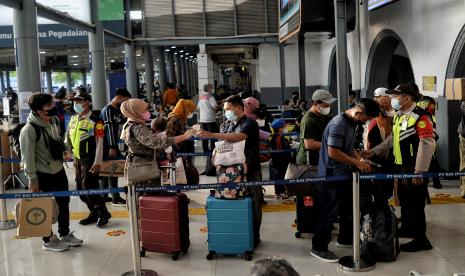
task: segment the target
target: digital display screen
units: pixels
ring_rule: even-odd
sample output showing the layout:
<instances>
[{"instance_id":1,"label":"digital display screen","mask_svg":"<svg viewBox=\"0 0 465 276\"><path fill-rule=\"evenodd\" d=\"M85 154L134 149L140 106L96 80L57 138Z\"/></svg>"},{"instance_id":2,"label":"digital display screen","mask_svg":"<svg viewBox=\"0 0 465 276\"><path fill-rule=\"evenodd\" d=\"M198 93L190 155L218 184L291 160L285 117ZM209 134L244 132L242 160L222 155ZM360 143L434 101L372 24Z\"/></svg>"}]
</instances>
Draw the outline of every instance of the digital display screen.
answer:
<instances>
[{"instance_id":1,"label":"digital display screen","mask_svg":"<svg viewBox=\"0 0 465 276\"><path fill-rule=\"evenodd\" d=\"M382 7L397 1L399 0L369 0L368 5L368 10L371 11Z\"/></svg>"}]
</instances>

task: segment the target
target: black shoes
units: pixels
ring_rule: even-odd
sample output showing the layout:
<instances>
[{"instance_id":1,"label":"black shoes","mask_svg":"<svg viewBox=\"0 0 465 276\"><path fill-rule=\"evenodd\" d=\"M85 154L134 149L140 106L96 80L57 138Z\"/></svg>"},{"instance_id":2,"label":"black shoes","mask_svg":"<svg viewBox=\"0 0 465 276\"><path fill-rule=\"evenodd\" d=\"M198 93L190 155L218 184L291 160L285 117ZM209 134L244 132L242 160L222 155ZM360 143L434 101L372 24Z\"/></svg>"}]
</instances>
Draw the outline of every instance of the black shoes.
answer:
<instances>
[{"instance_id":1,"label":"black shoes","mask_svg":"<svg viewBox=\"0 0 465 276\"><path fill-rule=\"evenodd\" d=\"M109 221L109 220L111 217L111 213L109 213L108 211L104 214L100 216L102 217L98 218L97 223L97 227L101 228L107 225Z\"/></svg>"},{"instance_id":2,"label":"black shoes","mask_svg":"<svg viewBox=\"0 0 465 276\"><path fill-rule=\"evenodd\" d=\"M408 243L400 245L400 250L404 252L416 252L424 250L430 250L433 248L431 244L427 238L425 237L426 238L416 239L415 239Z\"/></svg>"},{"instance_id":3,"label":"black shoes","mask_svg":"<svg viewBox=\"0 0 465 276\"><path fill-rule=\"evenodd\" d=\"M405 230L407 229L402 227L398 229L397 233L397 237L400 238L414 238L414 234L407 230Z\"/></svg>"},{"instance_id":4,"label":"black shoes","mask_svg":"<svg viewBox=\"0 0 465 276\"><path fill-rule=\"evenodd\" d=\"M88 225L94 223L96 223L98 219L98 216L96 214L90 213L88 217L79 221L79 224L84 225Z\"/></svg>"}]
</instances>

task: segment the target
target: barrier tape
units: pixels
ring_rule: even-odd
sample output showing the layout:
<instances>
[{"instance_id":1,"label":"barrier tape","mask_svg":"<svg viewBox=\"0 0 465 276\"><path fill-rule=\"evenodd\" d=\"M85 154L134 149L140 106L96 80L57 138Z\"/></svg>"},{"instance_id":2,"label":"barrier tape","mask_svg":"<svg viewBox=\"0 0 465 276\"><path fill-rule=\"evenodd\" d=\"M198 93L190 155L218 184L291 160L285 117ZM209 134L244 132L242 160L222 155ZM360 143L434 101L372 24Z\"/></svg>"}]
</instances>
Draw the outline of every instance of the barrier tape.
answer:
<instances>
[{"instance_id":1,"label":"barrier tape","mask_svg":"<svg viewBox=\"0 0 465 276\"><path fill-rule=\"evenodd\" d=\"M232 188L239 188L259 186L282 185L290 185L305 184L325 182L337 182L351 179L351 175L344 175L342 176L337 176L321 177L302 179L278 180L255 181L238 183L231 182L229 183L215 183L207 184L185 185L151 187L136 188L136 192L149 192L172 191L177 191L181 190L185 191L207 189ZM72 196L93 195L125 192L125 188L113 188L109 189L101 189L81 190L65 191L49 192L27 193L22 193L0 194L0 199L36 198L41 197L63 197ZM405 174L360 174L360 180L376 180L399 179L424 178L437 177L452 177L465 176L465 172L443 172L441 173Z\"/></svg>"},{"instance_id":2,"label":"barrier tape","mask_svg":"<svg viewBox=\"0 0 465 276\"><path fill-rule=\"evenodd\" d=\"M179 157L187 157L204 156L208 156L212 155L212 152L210 151L208 152L198 152L190 153L180 152L176 153L176 156ZM297 149L293 148L289 149L273 150L262 150L261 149L260 154L264 154L283 153L292 153L297 152Z\"/></svg>"},{"instance_id":3,"label":"barrier tape","mask_svg":"<svg viewBox=\"0 0 465 276\"><path fill-rule=\"evenodd\" d=\"M191 137L190 140L197 141L218 141L218 139L214 138L207 138L195 137ZM284 133L280 135L284 136L300 136L300 132L290 132L288 133Z\"/></svg>"}]
</instances>

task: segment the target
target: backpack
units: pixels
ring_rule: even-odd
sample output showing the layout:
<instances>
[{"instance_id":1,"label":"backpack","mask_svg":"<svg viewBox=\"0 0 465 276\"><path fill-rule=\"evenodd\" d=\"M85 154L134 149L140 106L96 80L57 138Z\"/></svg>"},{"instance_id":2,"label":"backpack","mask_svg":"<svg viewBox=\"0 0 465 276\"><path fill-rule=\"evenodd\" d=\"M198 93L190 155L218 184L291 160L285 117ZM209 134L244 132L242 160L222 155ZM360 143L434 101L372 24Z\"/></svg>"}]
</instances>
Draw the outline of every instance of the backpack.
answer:
<instances>
[{"instance_id":1,"label":"backpack","mask_svg":"<svg viewBox=\"0 0 465 276\"><path fill-rule=\"evenodd\" d=\"M32 125L36 134L36 142L38 142L40 138L41 134L40 126L30 122L26 124L23 123L19 124L12 129L8 131L8 136L12 138L10 143L13 147L14 152L16 153L17 157L21 158L20 141L20 134L22 129L28 124Z\"/></svg>"},{"instance_id":2,"label":"backpack","mask_svg":"<svg viewBox=\"0 0 465 276\"><path fill-rule=\"evenodd\" d=\"M395 261L398 254L400 253L399 242L397 235L397 224L396 217L393 210L389 205L384 208L374 213L365 215L362 222L362 233L361 256L369 260L377 262L390 262Z\"/></svg>"},{"instance_id":3,"label":"backpack","mask_svg":"<svg viewBox=\"0 0 465 276\"><path fill-rule=\"evenodd\" d=\"M272 134L270 138L269 145L272 151L273 150L281 150L290 149L291 147L289 142L284 136L276 134ZM285 165L283 166L287 167L288 162L291 162L292 156L293 155L289 152L284 152L280 153L271 153L271 158L273 162L274 163L279 166Z\"/></svg>"}]
</instances>

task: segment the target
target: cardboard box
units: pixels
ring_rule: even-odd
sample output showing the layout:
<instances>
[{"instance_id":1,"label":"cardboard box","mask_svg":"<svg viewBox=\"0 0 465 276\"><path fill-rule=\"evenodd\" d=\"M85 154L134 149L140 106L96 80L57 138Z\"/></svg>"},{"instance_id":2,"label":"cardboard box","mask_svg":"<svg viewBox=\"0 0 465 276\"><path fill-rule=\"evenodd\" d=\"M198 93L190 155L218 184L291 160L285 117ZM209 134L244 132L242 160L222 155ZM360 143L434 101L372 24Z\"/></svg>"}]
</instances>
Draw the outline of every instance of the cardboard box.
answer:
<instances>
[{"instance_id":1,"label":"cardboard box","mask_svg":"<svg viewBox=\"0 0 465 276\"><path fill-rule=\"evenodd\" d=\"M104 161L101 166L101 170L100 171L99 176L120 177L124 177L124 169L126 160L111 160L107 161Z\"/></svg>"},{"instance_id":2,"label":"cardboard box","mask_svg":"<svg viewBox=\"0 0 465 276\"><path fill-rule=\"evenodd\" d=\"M451 100L465 100L465 78L456 78L454 79L447 79L446 82L446 99Z\"/></svg>"},{"instance_id":3,"label":"cardboard box","mask_svg":"<svg viewBox=\"0 0 465 276\"><path fill-rule=\"evenodd\" d=\"M52 198L33 198L31 199L22 199L20 203L19 217L17 219L18 228L17 231L17 236L22 237L41 237L50 235L52 228L53 209L54 199Z\"/></svg>"}]
</instances>

